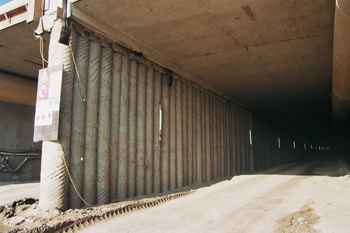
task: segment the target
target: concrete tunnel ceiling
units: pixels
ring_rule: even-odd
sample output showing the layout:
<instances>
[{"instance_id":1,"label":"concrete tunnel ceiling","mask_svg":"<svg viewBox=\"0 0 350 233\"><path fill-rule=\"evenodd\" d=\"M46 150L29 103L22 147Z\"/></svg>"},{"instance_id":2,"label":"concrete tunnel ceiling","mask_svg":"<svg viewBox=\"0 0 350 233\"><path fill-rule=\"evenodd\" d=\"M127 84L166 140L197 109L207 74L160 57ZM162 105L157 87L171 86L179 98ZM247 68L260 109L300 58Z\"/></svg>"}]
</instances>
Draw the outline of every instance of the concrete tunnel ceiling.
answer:
<instances>
[{"instance_id":1,"label":"concrete tunnel ceiling","mask_svg":"<svg viewBox=\"0 0 350 233\"><path fill-rule=\"evenodd\" d=\"M5 73L12 74L16 76L23 77L31 79L37 79L38 74L38 70L42 68L41 58L39 50L39 39L35 40L33 34L33 30L29 24L23 22L16 25L5 29L0 31L0 72ZM47 51L49 39L49 35L47 33L44 38L45 41L44 46L44 56L47 57Z\"/></svg>"},{"instance_id":2,"label":"concrete tunnel ceiling","mask_svg":"<svg viewBox=\"0 0 350 233\"><path fill-rule=\"evenodd\" d=\"M143 1L120 1L106 0L102 1L80 0L73 5L87 14L120 31L149 49L170 60L197 75L208 83L242 101L252 108L265 113L272 113L293 110L300 110L311 107L318 107L331 110L332 62L333 29L335 1L321 0L266 0L232 1L227 0L189 1L182 0L165 2L161 0ZM111 12L101 16L100 12Z\"/></svg>"}]
</instances>

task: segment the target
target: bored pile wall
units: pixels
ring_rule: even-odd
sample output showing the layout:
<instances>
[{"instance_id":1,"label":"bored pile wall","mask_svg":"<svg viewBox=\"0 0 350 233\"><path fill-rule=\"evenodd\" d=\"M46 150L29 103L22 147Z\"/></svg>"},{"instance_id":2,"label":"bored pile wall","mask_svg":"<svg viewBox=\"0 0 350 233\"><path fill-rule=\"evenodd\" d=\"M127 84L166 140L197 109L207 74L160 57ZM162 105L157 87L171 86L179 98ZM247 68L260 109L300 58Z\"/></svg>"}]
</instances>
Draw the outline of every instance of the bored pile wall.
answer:
<instances>
[{"instance_id":1,"label":"bored pile wall","mask_svg":"<svg viewBox=\"0 0 350 233\"><path fill-rule=\"evenodd\" d=\"M211 92L184 78L174 74L172 82L168 71L98 36L93 33L80 29L73 31L72 47L77 66L73 82L73 91L69 92L62 91L62 95L73 95L71 133L65 137L70 139L69 168L74 185L67 185L69 208L78 208L85 205L77 194L77 191L86 202L92 205L124 200L138 196L175 190L184 186L250 172L267 168L272 165L268 163L272 156L277 156L277 152L269 151L269 138L273 137L273 131L266 122L247 110ZM249 130L253 131L253 145L250 145ZM161 119L161 141L159 141L159 129ZM160 104L163 108L160 120ZM278 160L274 165L283 162Z\"/></svg>"}]
</instances>

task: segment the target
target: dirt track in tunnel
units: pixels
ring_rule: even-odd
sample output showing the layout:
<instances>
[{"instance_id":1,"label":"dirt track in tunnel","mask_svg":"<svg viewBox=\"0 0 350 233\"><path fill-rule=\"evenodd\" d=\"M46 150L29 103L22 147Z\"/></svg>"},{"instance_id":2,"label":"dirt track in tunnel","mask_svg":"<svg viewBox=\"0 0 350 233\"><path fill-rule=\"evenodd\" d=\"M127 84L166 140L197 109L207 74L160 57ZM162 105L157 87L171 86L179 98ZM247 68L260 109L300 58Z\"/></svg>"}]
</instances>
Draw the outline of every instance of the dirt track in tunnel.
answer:
<instances>
[{"instance_id":1,"label":"dirt track in tunnel","mask_svg":"<svg viewBox=\"0 0 350 233\"><path fill-rule=\"evenodd\" d=\"M337 232L349 232L350 226L350 202L349 198L350 192L350 177L346 174L350 171L346 164L339 161L331 163L306 163L282 165L271 169L261 174L243 175L206 187L200 188L192 193L177 199L158 204L152 207L128 212L113 217L111 216L101 221L87 221L78 228L74 228L74 231L85 232L245 232ZM70 220L75 221L79 215L89 216L89 209L82 212L76 211L69 211L65 213L55 214L51 213L50 220L44 224L49 224L65 215L65 221ZM102 211L107 208L112 208L111 204L92 209L91 212ZM26 220L15 228L24 227ZM18 218L22 213L17 213Z\"/></svg>"}]
</instances>

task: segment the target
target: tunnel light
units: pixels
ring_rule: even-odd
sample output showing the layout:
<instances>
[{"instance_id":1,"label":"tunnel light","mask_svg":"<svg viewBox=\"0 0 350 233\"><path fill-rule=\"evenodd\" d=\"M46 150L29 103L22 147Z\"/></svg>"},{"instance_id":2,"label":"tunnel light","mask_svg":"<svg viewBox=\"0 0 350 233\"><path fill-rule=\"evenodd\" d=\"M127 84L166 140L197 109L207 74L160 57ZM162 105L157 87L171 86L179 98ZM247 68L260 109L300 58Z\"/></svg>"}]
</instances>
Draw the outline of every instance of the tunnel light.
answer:
<instances>
[{"instance_id":1,"label":"tunnel light","mask_svg":"<svg viewBox=\"0 0 350 233\"><path fill-rule=\"evenodd\" d=\"M313 145L310 146L311 150L313 149Z\"/></svg>"},{"instance_id":2,"label":"tunnel light","mask_svg":"<svg viewBox=\"0 0 350 233\"><path fill-rule=\"evenodd\" d=\"M306 143L304 143L304 149L306 149Z\"/></svg>"},{"instance_id":3,"label":"tunnel light","mask_svg":"<svg viewBox=\"0 0 350 233\"><path fill-rule=\"evenodd\" d=\"M293 148L295 149L296 148L296 144L294 140L293 142Z\"/></svg>"},{"instance_id":4,"label":"tunnel light","mask_svg":"<svg viewBox=\"0 0 350 233\"><path fill-rule=\"evenodd\" d=\"M281 148L281 141L279 137L278 140L278 148Z\"/></svg>"},{"instance_id":5,"label":"tunnel light","mask_svg":"<svg viewBox=\"0 0 350 233\"><path fill-rule=\"evenodd\" d=\"M252 144L252 132L253 131L249 130L250 144L251 146Z\"/></svg>"},{"instance_id":6,"label":"tunnel light","mask_svg":"<svg viewBox=\"0 0 350 233\"><path fill-rule=\"evenodd\" d=\"M319 146L319 150L321 150L321 146Z\"/></svg>"}]
</instances>

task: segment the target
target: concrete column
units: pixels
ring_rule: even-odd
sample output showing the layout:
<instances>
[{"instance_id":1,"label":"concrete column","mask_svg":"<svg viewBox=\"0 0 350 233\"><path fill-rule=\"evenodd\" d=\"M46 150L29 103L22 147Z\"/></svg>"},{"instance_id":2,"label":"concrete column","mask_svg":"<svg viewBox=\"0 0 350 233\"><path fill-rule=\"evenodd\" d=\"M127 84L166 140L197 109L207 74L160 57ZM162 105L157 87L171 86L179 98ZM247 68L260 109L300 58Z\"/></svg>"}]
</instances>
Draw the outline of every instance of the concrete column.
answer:
<instances>
[{"instance_id":1,"label":"concrete column","mask_svg":"<svg viewBox=\"0 0 350 233\"><path fill-rule=\"evenodd\" d=\"M86 109L86 105L85 98L83 92L85 92L87 88L88 65L89 55L89 40L87 36L81 35L77 35L77 44L75 54L75 58L80 79L80 82L76 72L74 79L73 101L72 116L73 114L72 122L71 149L70 164L71 168L70 170L72 179L75 186L75 190L73 187L69 189L69 208L73 208L73 209L82 207L83 203L79 196L83 195L84 166L84 155L85 139Z\"/></svg>"},{"instance_id":2,"label":"concrete column","mask_svg":"<svg viewBox=\"0 0 350 233\"><path fill-rule=\"evenodd\" d=\"M165 191L169 190L169 153L170 131L170 121L169 96L169 86L168 88L169 79L166 75L162 75L162 81L161 79L162 87L162 94L161 92L162 98L162 107L163 111L162 116L162 130L161 153L161 165L159 168L161 171L161 192L165 192Z\"/></svg>"},{"instance_id":3,"label":"concrete column","mask_svg":"<svg viewBox=\"0 0 350 233\"><path fill-rule=\"evenodd\" d=\"M154 71L153 67L147 67L146 82L146 108L145 112L146 116L146 130L145 135L146 133L145 157L147 161L147 165L145 168L145 178L144 176L145 184L145 194L151 194L153 189L153 172L154 158L159 156L159 151L153 149L158 147L158 143L154 143L154 134L159 135L159 123L158 123L154 121L154 117L158 115L158 122L159 122L159 114L159 110L155 109L154 104ZM155 151L155 153L152 152ZM157 131L158 128L158 133Z\"/></svg>"},{"instance_id":4,"label":"concrete column","mask_svg":"<svg viewBox=\"0 0 350 233\"><path fill-rule=\"evenodd\" d=\"M136 192L136 184L135 186L136 178L136 166L135 162L136 156L136 118L138 109L137 108L137 81L139 77L137 72L138 64L136 60L130 60L130 72L129 101L129 140L128 167L128 175L127 179L128 187L128 197L131 198L135 196Z\"/></svg>"},{"instance_id":5,"label":"concrete column","mask_svg":"<svg viewBox=\"0 0 350 233\"><path fill-rule=\"evenodd\" d=\"M210 123L210 112L211 110L209 104L209 98L208 91L205 91L205 95L204 97L205 99L204 104L205 114L204 112L205 122L205 139L206 155L205 153L206 159L206 176L205 180L207 181L211 181L211 149L211 144L210 140L211 136L210 131L211 124Z\"/></svg>"},{"instance_id":6,"label":"concrete column","mask_svg":"<svg viewBox=\"0 0 350 233\"><path fill-rule=\"evenodd\" d=\"M183 146L182 131L183 127L182 126L183 120L182 115L183 117L182 108L182 88L181 79L176 79L174 84L173 85L175 84L176 90L176 95L175 99L176 103L176 187L180 189L183 185Z\"/></svg>"},{"instance_id":7,"label":"concrete column","mask_svg":"<svg viewBox=\"0 0 350 233\"><path fill-rule=\"evenodd\" d=\"M162 141L159 141L160 134L159 130L160 130L159 126L162 119L160 119L160 105L162 104L161 100L162 86L161 79L161 75L159 71L156 71L154 77L154 109L153 113L154 117L154 133L153 146L154 144L153 151L153 177L154 175L153 182L153 192L155 193L159 193L161 189L160 190L161 176L161 150ZM163 132L162 131L161 140L162 140L163 136Z\"/></svg>"},{"instance_id":8,"label":"concrete column","mask_svg":"<svg viewBox=\"0 0 350 233\"><path fill-rule=\"evenodd\" d=\"M71 119L72 115L72 96L73 90L74 68L71 56L71 52L69 47L58 43L62 26L61 20L56 20L51 34L49 50L49 67L64 63L64 69L63 73L61 97L61 103L59 121L58 141L44 141L42 147L41 181L39 207L45 210L57 208L65 211L68 207L68 191L69 183L67 173L69 168L70 154ZM71 43L74 48L75 45L75 38L71 37Z\"/></svg>"},{"instance_id":9,"label":"concrete column","mask_svg":"<svg viewBox=\"0 0 350 233\"><path fill-rule=\"evenodd\" d=\"M144 195L145 191L145 168L143 163L141 159L146 158L146 126L146 66L143 64L138 64L137 87L137 104L136 129L136 160L137 158L136 165L136 196Z\"/></svg>"},{"instance_id":10,"label":"concrete column","mask_svg":"<svg viewBox=\"0 0 350 233\"><path fill-rule=\"evenodd\" d=\"M88 203L92 205L96 204L96 175L97 141L97 134L98 130L95 123L98 119L99 91L100 65L101 59L101 47L100 42L96 41L98 39L91 35L90 42L89 62L88 75L87 96L86 100L90 107L90 109L86 108L86 122L85 145L84 174L84 186L83 197Z\"/></svg>"},{"instance_id":11,"label":"concrete column","mask_svg":"<svg viewBox=\"0 0 350 233\"><path fill-rule=\"evenodd\" d=\"M127 197L127 193L128 185L127 181L128 173L128 163L126 158L128 158L129 146L129 108L129 95L130 75L129 60L128 56L123 55L122 67L121 72L121 88L120 107L119 105L120 111L120 116L119 139L119 152L120 156L118 158L118 165L117 199L119 201L124 201Z\"/></svg>"},{"instance_id":12,"label":"concrete column","mask_svg":"<svg viewBox=\"0 0 350 233\"><path fill-rule=\"evenodd\" d=\"M97 204L106 204L109 202L110 167L110 148L109 146L111 138L111 130L110 132L111 124L111 87L112 65L112 49L107 47L103 47L101 53L101 62L100 64L101 68L100 79L98 119L98 123L100 130L98 131L97 152L97 159L96 163L97 167Z\"/></svg>"},{"instance_id":13,"label":"concrete column","mask_svg":"<svg viewBox=\"0 0 350 233\"><path fill-rule=\"evenodd\" d=\"M193 128L193 96L192 98L193 89L190 82L189 84L188 82L187 91L187 132L188 144L187 151L188 149L187 166L187 184L192 184L193 182L193 147L194 143Z\"/></svg>"},{"instance_id":14,"label":"concrete column","mask_svg":"<svg viewBox=\"0 0 350 233\"><path fill-rule=\"evenodd\" d=\"M182 94L181 99L182 103L182 140L183 148L182 146L183 154L183 168L182 172L183 178L183 184L185 187L188 183L188 139L187 135L188 123L187 102L187 85L186 80L181 80L182 82L181 92Z\"/></svg>"},{"instance_id":15,"label":"concrete column","mask_svg":"<svg viewBox=\"0 0 350 233\"><path fill-rule=\"evenodd\" d=\"M169 145L170 149L169 158L169 163L166 165L168 166L170 171L169 178L170 190L175 190L176 188L176 101L175 103L176 97L176 80L173 80L171 87L169 88L170 92L170 141Z\"/></svg>"},{"instance_id":16,"label":"concrete column","mask_svg":"<svg viewBox=\"0 0 350 233\"><path fill-rule=\"evenodd\" d=\"M112 201L117 199L117 192L118 170L118 163L119 155L114 152L119 153L119 143L120 145L119 138L120 121L121 95L121 74L123 58L122 54L118 52L114 52L113 55L112 79L111 83L112 87L111 96L111 127L110 129L111 133L111 137L110 142L112 148L110 158L111 158L110 169L110 200Z\"/></svg>"}]
</instances>

